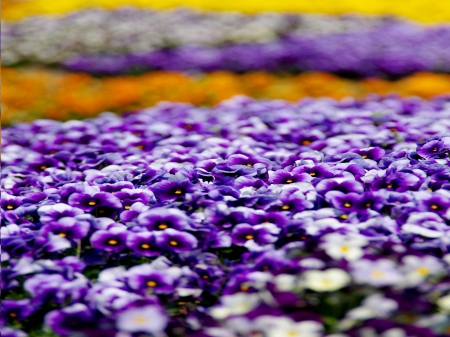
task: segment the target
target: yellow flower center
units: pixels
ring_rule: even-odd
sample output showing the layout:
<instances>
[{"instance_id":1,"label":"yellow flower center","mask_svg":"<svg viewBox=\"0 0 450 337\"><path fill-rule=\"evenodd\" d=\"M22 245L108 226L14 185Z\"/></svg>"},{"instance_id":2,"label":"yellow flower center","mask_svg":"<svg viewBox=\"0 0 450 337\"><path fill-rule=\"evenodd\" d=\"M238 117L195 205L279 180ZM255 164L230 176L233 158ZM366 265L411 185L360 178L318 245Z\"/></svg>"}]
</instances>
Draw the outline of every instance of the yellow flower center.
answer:
<instances>
[{"instance_id":1,"label":"yellow flower center","mask_svg":"<svg viewBox=\"0 0 450 337\"><path fill-rule=\"evenodd\" d=\"M287 182L285 183L291 183L294 181L290 179L289 179L285 181Z\"/></svg>"},{"instance_id":2,"label":"yellow flower center","mask_svg":"<svg viewBox=\"0 0 450 337\"><path fill-rule=\"evenodd\" d=\"M142 145L138 145L135 147L141 150L145 149L144 148L144 146Z\"/></svg>"},{"instance_id":3,"label":"yellow flower center","mask_svg":"<svg viewBox=\"0 0 450 337\"><path fill-rule=\"evenodd\" d=\"M41 170L45 170L47 167L44 165L40 167Z\"/></svg>"},{"instance_id":4,"label":"yellow flower center","mask_svg":"<svg viewBox=\"0 0 450 337\"><path fill-rule=\"evenodd\" d=\"M417 272L418 273L423 276L425 276L429 274L429 272L428 268L424 267L420 267L416 270Z\"/></svg>"},{"instance_id":5,"label":"yellow flower center","mask_svg":"<svg viewBox=\"0 0 450 337\"><path fill-rule=\"evenodd\" d=\"M109 239L108 244L113 245L115 245L119 242L116 240L110 240Z\"/></svg>"},{"instance_id":6,"label":"yellow flower center","mask_svg":"<svg viewBox=\"0 0 450 337\"><path fill-rule=\"evenodd\" d=\"M254 239L254 236L252 235L247 235L246 234L245 239L250 240Z\"/></svg>"},{"instance_id":7,"label":"yellow flower center","mask_svg":"<svg viewBox=\"0 0 450 337\"><path fill-rule=\"evenodd\" d=\"M180 190L176 190L174 193L178 195L183 193L182 192L181 190Z\"/></svg>"},{"instance_id":8,"label":"yellow flower center","mask_svg":"<svg viewBox=\"0 0 450 337\"><path fill-rule=\"evenodd\" d=\"M436 147L432 149L432 152L437 152L438 150Z\"/></svg>"},{"instance_id":9,"label":"yellow flower center","mask_svg":"<svg viewBox=\"0 0 450 337\"><path fill-rule=\"evenodd\" d=\"M208 279L208 275L203 275L202 278L204 279Z\"/></svg>"},{"instance_id":10,"label":"yellow flower center","mask_svg":"<svg viewBox=\"0 0 450 337\"><path fill-rule=\"evenodd\" d=\"M142 324L148 321L147 320L145 317L141 316L138 316L133 319L135 323L140 324Z\"/></svg>"},{"instance_id":11,"label":"yellow flower center","mask_svg":"<svg viewBox=\"0 0 450 337\"><path fill-rule=\"evenodd\" d=\"M160 229L164 229L168 228L168 225L163 223L164 224L161 224L157 227Z\"/></svg>"},{"instance_id":12,"label":"yellow flower center","mask_svg":"<svg viewBox=\"0 0 450 337\"><path fill-rule=\"evenodd\" d=\"M387 188L392 188L392 186L393 185L389 184L388 183Z\"/></svg>"},{"instance_id":13,"label":"yellow flower center","mask_svg":"<svg viewBox=\"0 0 450 337\"><path fill-rule=\"evenodd\" d=\"M96 202L95 201L91 201L87 204L91 206L97 205L96 204Z\"/></svg>"},{"instance_id":14,"label":"yellow flower center","mask_svg":"<svg viewBox=\"0 0 450 337\"><path fill-rule=\"evenodd\" d=\"M433 204L433 205L430 206L430 208L434 210L438 209L438 206Z\"/></svg>"},{"instance_id":15,"label":"yellow flower center","mask_svg":"<svg viewBox=\"0 0 450 337\"><path fill-rule=\"evenodd\" d=\"M245 165L248 167L252 167L252 164L249 163Z\"/></svg>"},{"instance_id":16,"label":"yellow flower center","mask_svg":"<svg viewBox=\"0 0 450 337\"><path fill-rule=\"evenodd\" d=\"M364 159L367 159L369 157L366 155L362 155L363 160Z\"/></svg>"},{"instance_id":17,"label":"yellow flower center","mask_svg":"<svg viewBox=\"0 0 450 337\"><path fill-rule=\"evenodd\" d=\"M124 209L128 210L132 207L128 205L127 205L123 207L125 208Z\"/></svg>"},{"instance_id":18,"label":"yellow flower center","mask_svg":"<svg viewBox=\"0 0 450 337\"><path fill-rule=\"evenodd\" d=\"M249 286L245 285L241 285L240 288L241 291L248 291L249 290Z\"/></svg>"},{"instance_id":19,"label":"yellow flower center","mask_svg":"<svg viewBox=\"0 0 450 337\"><path fill-rule=\"evenodd\" d=\"M376 270L371 273L373 277L378 278L382 278L384 275L384 273L378 270Z\"/></svg>"},{"instance_id":20,"label":"yellow flower center","mask_svg":"<svg viewBox=\"0 0 450 337\"><path fill-rule=\"evenodd\" d=\"M370 207L372 205L370 203L366 203L365 205L366 207Z\"/></svg>"},{"instance_id":21,"label":"yellow flower center","mask_svg":"<svg viewBox=\"0 0 450 337\"><path fill-rule=\"evenodd\" d=\"M146 249L150 248L150 245L143 243L145 244L141 244L141 248Z\"/></svg>"},{"instance_id":22,"label":"yellow flower center","mask_svg":"<svg viewBox=\"0 0 450 337\"><path fill-rule=\"evenodd\" d=\"M347 202L348 203L344 203L344 207L348 208L351 207L351 204Z\"/></svg>"},{"instance_id":23,"label":"yellow flower center","mask_svg":"<svg viewBox=\"0 0 450 337\"><path fill-rule=\"evenodd\" d=\"M147 284L147 286L151 287L155 287L157 284L157 282L153 281L148 281Z\"/></svg>"},{"instance_id":24,"label":"yellow flower center","mask_svg":"<svg viewBox=\"0 0 450 337\"><path fill-rule=\"evenodd\" d=\"M308 173L312 176L316 176L316 174L317 173L313 172Z\"/></svg>"},{"instance_id":25,"label":"yellow flower center","mask_svg":"<svg viewBox=\"0 0 450 337\"><path fill-rule=\"evenodd\" d=\"M8 315L13 318L17 317L17 314L13 312L12 312Z\"/></svg>"},{"instance_id":26,"label":"yellow flower center","mask_svg":"<svg viewBox=\"0 0 450 337\"><path fill-rule=\"evenodd\" d=\"M347 246L342 246L341 249L343 252L347 252L351 249Z\"/></svg>"},{"instance_id":27,"label":"yellow flower center","mask_svg":"<svg viewBox=\"0 0 450 337\"><path fill-rule=\"evenodd\" d=\"M67 236L67 234L65 233L59 233L58 236L63 237L63 238Z\"/></svg>"},{"instance_id":28,"label":"yellow flower center","mask_svg":"<svg viewBox=\"0 0 450 337\"><path fill-rule=\"evenodd\" d=\"M284 210L288 210L289 208L289 206L287 205L283 205L281 208Z\"/></svg>"},{"instance_id":29,"label":"yellow flower center","mask_svg":"<svg viewBox=\"0 0 450 337\"><path fill-rule=\"evenodd\" d=\"M7 205L7 207L6 208L10 210L14 208L12 205Z\"/></svg>"},{"instance_id":30,"label":"yellow flower center","mask_svg":"<svg viewBox=\"0 0 450 337\"><path fill-rule=\"evenodd\" d=\"M168 243L173 246L177 246L178 244L178 242L174 240L172 240Z\"/></svg>"},{"instance_id":31,"label":"yellow flower center","mask_svg":"<svg viewBox=\"0 0 450 337\"><path fill-rule=\"evenodd\" d=\"M344 214L340 216L340 218L345 220L346 219L349 217L345 214Z\"/></svg>"},{"instance_id":32,"label":"yellow flower center","mask_svg":"<svg viewBox=\"0 0 450 337\"><path fill-rule=\"evenodd\" d=\"M311 144L311 141L307 140L303 140L302 142L303 143L301 144L306 146Z\"/></svg>"}]
</instances>

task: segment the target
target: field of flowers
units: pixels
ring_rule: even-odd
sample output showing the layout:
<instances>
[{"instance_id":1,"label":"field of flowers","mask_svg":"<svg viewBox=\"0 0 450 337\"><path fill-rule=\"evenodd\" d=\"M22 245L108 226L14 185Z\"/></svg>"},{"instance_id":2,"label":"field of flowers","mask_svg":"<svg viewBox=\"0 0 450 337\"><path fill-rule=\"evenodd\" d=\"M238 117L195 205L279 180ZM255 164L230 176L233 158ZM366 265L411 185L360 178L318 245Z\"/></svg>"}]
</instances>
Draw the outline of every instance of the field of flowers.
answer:
<instances>
[{"instance_id":1,"label":"field of flowers","mask_svg":"<svg viewBox=\"0 0 450 337\"><path fill-rule=\"evenodd\" d=\"M308 5L295 2L241 0L237 2L179 1L111 0L30 1L6 0L2 4L3 119L1 169L1 226L2 300L0 326L2 337L445 337L450 335L450 36L449 3L438 0L434 7L418 0L408 5L383 1L323 1Z\"/></svg>"}]
</instances>

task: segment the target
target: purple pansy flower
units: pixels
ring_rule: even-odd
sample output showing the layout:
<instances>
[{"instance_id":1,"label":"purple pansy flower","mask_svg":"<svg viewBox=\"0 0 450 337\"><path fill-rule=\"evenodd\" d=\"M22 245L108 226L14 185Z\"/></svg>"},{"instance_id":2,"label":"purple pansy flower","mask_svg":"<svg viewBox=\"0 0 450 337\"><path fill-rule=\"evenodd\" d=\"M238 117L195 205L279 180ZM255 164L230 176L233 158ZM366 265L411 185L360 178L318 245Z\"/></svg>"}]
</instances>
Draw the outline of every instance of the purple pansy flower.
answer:
<instances>
[{"instance_id":1,"label":"purple pansy flower","mask_svg":"<svg viewBox=\"0 0 450 337\"><path fill-rule=\"evenodd\" d=\"M127 283L130 287L132 289L139 292L145 293L149 291L159 294L167 294L172 293L175 289L177 278L181 275L181 271L177 268L170 268L162 270L155 269L151 264L144 264L130 268L127 272Z\"/></svg>"},{"instance_id":2,"label":"purple pansy flower","mask_svg":"<svg viewBox=\"0 0 450 337\"><path fill-rule=\"evenodd\" d=\"M154 208L150 210L140 214L137 219L138 224L145 227L149 230L154 231L160 231L165 229L170 228L181 231L190 228L190 222L189 218L185 214L185 213L177 209L171 208Z\"/></svg>"},{"instance_id":3,"label":"purple pansy flower","mask_svg":"<svg viewBox=\"0 0 450 337\"><path fill-rule=\"evenodd\" d=\"M69 205L77 207L87 212L90 212L97 216L106 216L111 214L122 208L122 204L119 199L110 193L100 192L92 195L90 194L73 193L68 200Z\"/></svg>"},{"instance_id":4,"label":"purple pansy flower","mask_svg":"<svg viewBox=\"0 0 450 337\"><path fill-rule=\"evenodd\" d=\"M45 324L51 328L55 333L66 335L71 333L75 330L82 330L87 329L93 325L94 319L94 313L84 304L80 303L76 303L59 310L54 310L48 313L45 317Z\"/></svg>"},{"instance_id":5,"label":"purple pansy flower","mask_svg":"<svg viewBox=\"0 0 450 337\"><path fill-rule=\"evenodd\" d=\"M127 231L121 227L114 227L107 230L98 230L91 235L90 240L93 247L99 249L103 249L107 251L120 251L126 247Z\"/></svg>"},{"instance_id":6,"label":"purple pansy flower","mask_svg":"<svg viewBox=\"0 0 450 337\"><path fill-rule=\"evenodd\" d=\"M141 255L149 257L157 256L161 254L161 249L157 246L155 237L156 237L154 233L150 232L141 232L139 233L129 233L127 239L126 243L128 248L129 248L134 252Z\"/></svg>"},{"instance_id":7,"label":"purple pansy flower","mask_svg":"<svg viewBox=\"0 0 450 337\"><path fill-rule=\"evenodd\" d=\"M156 240L158 246L170 252L180 253L184 253L190 251L198 247L198 242L197 238L193 235L189 233L180 231L170 228L169 228L162 231L157 235Z\"/></svg>"}]
</instances>

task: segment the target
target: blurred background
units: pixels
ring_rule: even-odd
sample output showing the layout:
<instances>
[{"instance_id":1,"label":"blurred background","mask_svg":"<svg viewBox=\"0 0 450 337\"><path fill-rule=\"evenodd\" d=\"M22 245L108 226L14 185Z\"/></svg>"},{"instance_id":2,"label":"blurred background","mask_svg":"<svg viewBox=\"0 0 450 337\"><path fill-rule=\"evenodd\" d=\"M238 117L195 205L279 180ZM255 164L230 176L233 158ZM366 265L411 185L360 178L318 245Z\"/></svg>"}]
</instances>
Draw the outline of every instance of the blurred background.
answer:
<instances>
[{"instance_id":1,"label":"blurred background","mask_svg":"<svg viewBox=\"0 0 450 337\"><path fill-rule=\"evenodd\" d=\"M426 99L450 94L450 1L446 0L412 0L407 3L382 0L301 1L253 0L214 1L208 0L75 0L2 0L2 124L7 125L43 118L62 120L88 118L105 111L118 112L135 110L165 101L187 102L197 105L212 105L236 95L245 95L261 99L281 99L294 101L307 97L326 97L333 98L356 97L362 99L368 95L418 96Z\"/></svg>"}]
</instances>

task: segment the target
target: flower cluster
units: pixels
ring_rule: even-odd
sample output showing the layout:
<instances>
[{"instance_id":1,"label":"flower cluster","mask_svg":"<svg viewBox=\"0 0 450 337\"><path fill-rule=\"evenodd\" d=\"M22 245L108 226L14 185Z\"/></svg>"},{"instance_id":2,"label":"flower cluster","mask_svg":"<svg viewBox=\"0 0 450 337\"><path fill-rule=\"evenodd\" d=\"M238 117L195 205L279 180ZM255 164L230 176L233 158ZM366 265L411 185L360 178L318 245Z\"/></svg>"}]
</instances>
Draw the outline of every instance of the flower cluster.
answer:
<instances>
[{"instance_id":1,"label":"flower cluster","mask_svg":"<svg viewBox=\"0 0 450 337\"><path fill-rule=\"evenodd\" d=\"M137 76L110 77L96 78L89 74L52 72L43 70L4 68L2 72L3 87L2 92L2 124L9 125L20 122L26 122L41 118L49 118L61 120L92 117L103 111L121 112L152 106L161 101L187 102L197 105L213 105L237 95L244 95L256 98L281 99L295 101L305 97L326 97L339 99L350 96L362 98L369 94L397 94L403 96L417 96L427 98L443 94L450 93L450 74L419 73L394 81L372 78L358 81L345 79L327 73L305 73L293 76L286 74L273 74L265 72L251 72L244 74L236 74L228 72L216 72L199 75L189 75L171 72L152 72Z\"/></svg>"},{"instance_id":2,"label":"flower cluster","mask_svg":"<svg viewBox=\"0 0 450 337\"><path fill-rule=\"evenodd\" d=\"M183 9L176 9L169 11L150 11L130 7L111 11L99 9L91 9L74 12L62 17L33 16L17 22L3 22L1 34L2 46L2 65L10 65L25 61L49 64L60 62L71 56L82 53L96 53L101 52L122 53L145 52L185 45L214 46L232 43L260 43L277 39L285 35L318 35L373 28L397 20L391 17L344 16L310 15L301 15L278 13L273 12L250 15L234 12L200 12Z\"/></svg>"},{"instance_id":3,"label":"flower cluster","mask_svg":"<svg viewBox=\"0 0 450 337\"><path fill-rule=\"evenodd\" d=\"M120 117L109 112L85 121L62 122L41 120L4 129L2 137L2 297L2 336L21 336L44 325L60 336L229 336L390 337L394 336L443 337L449 333L450 293L450 100L442 99L427 102L418 98L398 99L393 98L357 100L306 99L296 104L282 101L258 101L238 96L211 109L179 103L167 103Z\"/></svg>"},{"instance_id":4,"label":"flower cluster","mask_svg":"<svg viewBox=\"0 0 450 337\"><path fill-rule=\"evenodd\" d=\"M149 8L167 9L182 5L205 10L228 11L235 11L249 13L254 13L271 11L282 12L319 13L337 14L356 13L395 15L409 18L423 22L446 22L450 20L449 2L445 0L434 0L431 6L428 0L410 0L407 6L400 2L373 0L360 1L350 0L335 1L331 0L323 0L311 2L292 0L279 1L275 0L238 0L219 2L200 0L185 0L181 2L177 0L98 0L68 0L57 2L50 0L35 0L31 1L9 0L2 0L2 17L11 20L17 20L31 15L42 14L60 14L95 5L106 8L115 8L126 5L135 5L141 8Z\"/></svg>"},{"instance_id":5,"label":"flower cluster","mask_svg":"<svg viewBox=\"0 0 450 337\"><path fill-rule=\"evenodd\" d=\"M317 36L294 35L263 43L234 44L216 47L192 46L183 46L167 50L122 54L103 53L78 55L69 58L63 62L63 66L69 70L100 74L117 74L150 70L203 71L228 70L238 72L259 70L274 71L322 71L355 76L402 76L418 71L450 72L450 25L427 27L405 22L388 22L372 29L334 33Z\"/></svg>"}]
</instances>

